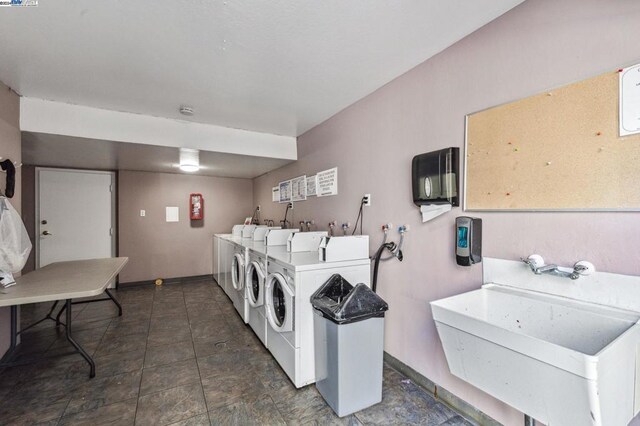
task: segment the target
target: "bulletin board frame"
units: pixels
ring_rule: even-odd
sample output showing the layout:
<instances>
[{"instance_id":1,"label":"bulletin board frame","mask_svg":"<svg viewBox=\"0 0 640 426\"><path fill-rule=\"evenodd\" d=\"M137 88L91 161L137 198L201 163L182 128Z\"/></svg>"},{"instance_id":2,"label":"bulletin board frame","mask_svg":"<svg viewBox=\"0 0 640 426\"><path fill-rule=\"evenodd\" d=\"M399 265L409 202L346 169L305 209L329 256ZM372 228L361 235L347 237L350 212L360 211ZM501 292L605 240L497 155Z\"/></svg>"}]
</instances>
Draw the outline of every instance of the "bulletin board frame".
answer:
<instances>
[{"instance_id":1,"label":"bulletin board frame","mask_svg":"<svg viewBox=\"0 0 640 426\"><path fill-rule=\"evenodd\" d=\"M463 172L464 180L463 207L465 211L521 211L525 212L598 211L640 211L640 190L636 190L640 177L640 135L619 136L618 85L619 69L522 99L465 115L465 144Z\"/></svg>"}]
</instances>

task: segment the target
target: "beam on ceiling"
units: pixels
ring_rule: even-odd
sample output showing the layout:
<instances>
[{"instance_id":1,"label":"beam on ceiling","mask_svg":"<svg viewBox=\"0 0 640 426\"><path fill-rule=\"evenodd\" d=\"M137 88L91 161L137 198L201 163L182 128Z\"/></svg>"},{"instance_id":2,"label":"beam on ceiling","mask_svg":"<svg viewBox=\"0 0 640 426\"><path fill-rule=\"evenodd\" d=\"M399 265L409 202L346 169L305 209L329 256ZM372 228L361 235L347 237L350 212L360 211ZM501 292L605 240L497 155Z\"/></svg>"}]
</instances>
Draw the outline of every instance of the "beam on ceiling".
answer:
<instances>
[{"instance_id":1,"label":"beam on ceiling","mask_svg":"<svg viewBox=\"0 0 640 426\"><path fill-rule=\"evenodd\" d=\"M277 135L180 120L109 110L26 97L20 99L20 127L22 131L61 135L93 139L163 146L192 148L208 151L293 160L297 159L296 137Z\"/></svg>"}]
</instances>

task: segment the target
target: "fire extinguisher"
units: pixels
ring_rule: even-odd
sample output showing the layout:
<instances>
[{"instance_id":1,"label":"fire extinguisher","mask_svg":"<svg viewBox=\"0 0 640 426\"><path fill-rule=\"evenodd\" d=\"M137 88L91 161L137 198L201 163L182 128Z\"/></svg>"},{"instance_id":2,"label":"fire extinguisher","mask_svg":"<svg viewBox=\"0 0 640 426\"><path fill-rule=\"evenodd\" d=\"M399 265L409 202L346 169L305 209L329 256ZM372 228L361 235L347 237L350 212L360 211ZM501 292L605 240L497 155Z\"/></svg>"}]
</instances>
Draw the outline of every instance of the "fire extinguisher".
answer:
<instances>
[{"instance_id":1,"label":"fire extinguisher","mask_svg":"<svg viewBox=\"0 0 640 426\"><path fill-rule=\"evenodd\" d=\"M203 207L204 209L204 201L201 193L191 193L190 196L190 220L202 220L204 216Z\"/></svg>"}]
</instances>

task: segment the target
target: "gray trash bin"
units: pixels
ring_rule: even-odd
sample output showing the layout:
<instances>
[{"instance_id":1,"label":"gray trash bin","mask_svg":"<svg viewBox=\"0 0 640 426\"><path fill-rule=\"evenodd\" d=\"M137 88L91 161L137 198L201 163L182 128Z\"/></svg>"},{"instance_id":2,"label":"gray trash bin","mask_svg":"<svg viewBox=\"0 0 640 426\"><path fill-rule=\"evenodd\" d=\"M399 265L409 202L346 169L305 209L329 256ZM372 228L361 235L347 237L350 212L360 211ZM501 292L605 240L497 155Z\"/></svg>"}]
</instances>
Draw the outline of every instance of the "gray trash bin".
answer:
<instances>
[{"instance_id":1,"label":"gray trash bin","mask_svg":"<svg viewBox=\"0 0 640 426\"><path fill-rule=\"evenodd\" d=\"M388 304L364 284L358 284L354 287L339 274L335 274L311 296L311 303L314 309L314 328L316 387L325 400L340 418L378 403L382 400L384 317Z\"/></svg>"}]
</instances>

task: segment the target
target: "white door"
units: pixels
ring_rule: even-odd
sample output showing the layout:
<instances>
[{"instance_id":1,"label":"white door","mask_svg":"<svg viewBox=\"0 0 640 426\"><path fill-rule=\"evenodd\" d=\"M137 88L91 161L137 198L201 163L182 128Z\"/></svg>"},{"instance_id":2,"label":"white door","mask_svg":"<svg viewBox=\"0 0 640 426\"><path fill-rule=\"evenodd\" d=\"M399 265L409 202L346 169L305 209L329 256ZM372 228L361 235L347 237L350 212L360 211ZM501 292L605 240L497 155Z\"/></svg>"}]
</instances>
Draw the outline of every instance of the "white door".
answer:
<instances>
[{"instance_id":1,"label":"white door","mask_svg":"<svg viewBox=\"0 0 640 426\"><path fill-rule=\"evenodd\" d=\"M111 257L115 256L115 192L115 173L109 172L36 168L37 194L36 229L39 233L36 243L36 262L38 268L54 262L63 261Z\"/></svg>"},{"instance_id":2,"label":"white door","mask_svg":"<svg viewBox=\"0 0 640 426\"><path fill-rule=\"evenodd\" d=\"M266 281L265 296L266 316L271 327L276 331L281 333L293 331L294 299L294 294L288 284L286 278L281 274L276 272L268 275Z\"/></svg>"},{"instance_id":3,"label":"white door","mask_svg":"<svg viewBox=\"0 0 640 426\"><path fill-rule=\"evenodd\" d=\"M248 267L245 281L245 285L247 290L247 298L251 307L256 308L262 306L264 302L264 286L265 276L260 265L259 261L252 261Z\"/></svg>"}]
</instances>

